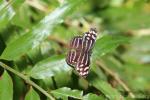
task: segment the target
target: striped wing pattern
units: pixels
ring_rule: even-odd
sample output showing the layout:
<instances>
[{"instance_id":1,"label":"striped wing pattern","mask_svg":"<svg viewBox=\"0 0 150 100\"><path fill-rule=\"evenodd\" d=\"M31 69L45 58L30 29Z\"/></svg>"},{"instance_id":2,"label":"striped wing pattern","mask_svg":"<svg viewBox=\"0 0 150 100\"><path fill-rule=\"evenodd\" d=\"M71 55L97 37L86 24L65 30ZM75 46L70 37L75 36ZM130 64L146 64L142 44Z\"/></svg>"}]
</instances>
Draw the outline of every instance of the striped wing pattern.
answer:
<instances>
[{"instance_id":1,"label":"striped wing pattern","mask_svg":"<svg viewBox=\"0 0 150 100\"><path fill-rule=\"evenodd\" d=\"M68 53L66 61L68 65L71 65L69 66L74 67L76 64L80 55L80 53L82 50L81 51L82 45L82 37L78 36L76 37L75 37L71 40L70 45L69 44L70 49Z\"/></svg>"},{"instance_id":2,"label":"striped wing pattern","mask_svg":"<svg viewBox=\"0 0 150 100\"><path fill-rule=\"evenodd\" d=\"M91 28L90 31L86 32L85 32L83 36L77 36L72 39L70 43L70 49L67 56L66 60L67 64L75 68L78 72L80 76L85 77L88 75L89 71L90 59L91 51L95 42L97 34L95 29Z\"/></svg>"}]
</instances>

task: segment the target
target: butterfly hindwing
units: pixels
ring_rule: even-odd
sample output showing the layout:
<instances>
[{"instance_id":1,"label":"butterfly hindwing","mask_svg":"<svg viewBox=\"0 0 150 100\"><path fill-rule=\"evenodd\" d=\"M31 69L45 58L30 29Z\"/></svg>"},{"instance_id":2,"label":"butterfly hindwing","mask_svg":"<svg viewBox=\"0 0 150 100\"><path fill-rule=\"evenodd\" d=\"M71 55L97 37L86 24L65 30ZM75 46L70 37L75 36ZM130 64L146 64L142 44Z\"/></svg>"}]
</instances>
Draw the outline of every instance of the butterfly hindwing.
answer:
<instances>
[{"instance_id":1,"label":"butterfly hindwing","mask_svg":"<svg viewBox=\"0 0 150 100\"><path fill-rule=\"evenodd\" d=\"M89 56L88 52L83 52L81 53L75 68L76 68L76 69L80 75L86 77L88 75L89 71L90 60L90 56Z\"/></svg>"}]
</instances>

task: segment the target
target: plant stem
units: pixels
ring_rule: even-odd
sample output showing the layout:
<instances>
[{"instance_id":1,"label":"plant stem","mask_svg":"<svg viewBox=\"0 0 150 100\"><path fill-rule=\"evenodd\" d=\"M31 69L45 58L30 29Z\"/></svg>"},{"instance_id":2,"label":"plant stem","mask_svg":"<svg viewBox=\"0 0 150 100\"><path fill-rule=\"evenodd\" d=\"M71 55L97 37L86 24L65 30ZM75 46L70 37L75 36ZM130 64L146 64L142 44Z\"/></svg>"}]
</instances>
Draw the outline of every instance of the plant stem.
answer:
<instances>
[{"instance_id":1,"label":"plant stem","mask_svg":"<svg viewBox=\"0 0 150 100\"><path fill-rule=\"evenodd\" d=\"M96 64L103 70L114 78L125 90L129 93L130 97L135 98L135 96L124 82L120 79L118 75L109 69L108 68L108 67L104 65L105 64L98 62L100 61L96 61ZM101 60L101 62L102 62L102 61Z\"/></svg>"},{"instance_id":2,"label":"plant stem","mask_svg":"<svg viewBox=\"0 0 150 100\"><path fill-rule=\"evenodd\" d=\"M26 81L26 82L34 87L46 96L51 100L55 100L55 98L51 95L45 91L45 90L40 87L35 83L28 78L28 77L17 71L5 64L1 62L0 61L0 66L9 71L13 73L21 78Z\"/></svg>"}]
</instances>

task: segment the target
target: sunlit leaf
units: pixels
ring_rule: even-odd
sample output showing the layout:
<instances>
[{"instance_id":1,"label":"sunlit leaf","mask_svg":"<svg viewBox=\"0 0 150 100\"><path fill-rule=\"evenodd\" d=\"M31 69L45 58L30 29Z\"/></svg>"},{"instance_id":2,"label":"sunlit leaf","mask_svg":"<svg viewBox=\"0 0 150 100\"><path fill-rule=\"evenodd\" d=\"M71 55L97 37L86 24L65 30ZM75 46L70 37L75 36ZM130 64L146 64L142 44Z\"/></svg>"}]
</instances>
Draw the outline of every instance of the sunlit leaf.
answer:
<instances>
[{"instance_id":1,"label":"sunlit leaf","mask_svg":"<svg viewBox=\"0 0 150 100\"><path fill-rule=\"evenodd\" d=\"M31 87L27 94L26 93L25 100L40 100L40 97L36 91Z\"/></svg>"},{"instance_id":2,"label":"sunlit leaf","mask_svg":"<svg viewBox=\"0 0 150 100\"><path fill-rule=\"evenodd\" d=\"M4 71L3 75L0 77L0 100L13 100L13 85L12 80L8 73L6 72L8 71Z\"/></svg>"},{"instance_id":3,"label":"sunlit leaf","mask_svg":"<svg viewBox=\"0 0 150 100\"><path fill-rule=\"evenodd\" d=\"M95 94L90 93L86 95L83 97L83 100L103 100L105 99L101 96L98 96Z\"/></svg>"},{"instance_id":4,"label":"sunlit leaf","mask_svg":"<svg viewBox=\"0 0 150 100\"><path fill-rule=\"evenodd\" d=\"M11 3L7 1L3 0L1 0L0 3L0 27L1 25L0 30L6 27L6 26L13 17L15 14L15 12L11 5ZM15 2L15 1L14 0L14 2Z\"/></svg>"},{"instance_id":5,"label":"sunlit leaf","mask_svg":"<svg viewBox=\"0 0 150 100\"><path fill-rule=\"evenodd\" d=\"M13 60L28 52L28 51L32 49L38 45L39 45L41 41L42 41L51 34L52 31L55 26L63 21L63 19L68 13L68 12L73 10L73 8L74 8L80 3L79 1L81 0L72 1L74 0L67 0L70 2L67 2L67 1L55 10L54 11L50 13L44 18L36 25L35 25L29 33L27 33L16 40L15 40L9 44L8 44L1 57L1 58L9 60Z\"/></svg>"},{"instance_id":6,"label":"sunlit leaf","mask_svg":"<svg viewBox=\"0 0 150 100\"><path fill-rule=\"evenodd\" d=\"M67 100L69 96L70 97L78 99L81 99L83 94L83 91L75 90L71 90L70 88L64 87L63 88L57 89L52 91L51 93L57 98L62 98L63 100Z\"/></svg>"},{"instance_id":7,"label":"sunlit leaf","mask_svg":"<svg viewBox=\"0 0 150 100\"><path fill-rule=\"evenodd\" d=\"M42 61L41 61L35 65L29 74L29 76L30 76L36 79L42 79L53 76L60 74L64 72L68 72L72 69L66 64L64 57L62 56L58 56L54 57L48 58Z\"/></svg>"}]
</instances>

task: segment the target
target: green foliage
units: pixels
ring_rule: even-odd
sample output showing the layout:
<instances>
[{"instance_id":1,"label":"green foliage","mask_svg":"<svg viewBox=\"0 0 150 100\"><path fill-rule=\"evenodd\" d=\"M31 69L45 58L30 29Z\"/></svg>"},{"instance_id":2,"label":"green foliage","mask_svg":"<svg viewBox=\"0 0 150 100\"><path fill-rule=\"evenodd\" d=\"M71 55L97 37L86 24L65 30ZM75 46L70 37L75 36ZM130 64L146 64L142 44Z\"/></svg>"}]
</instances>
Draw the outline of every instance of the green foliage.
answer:
<instances>
[{"instance_id":1,"label":"green foliage","mask_svg":"<svg viewBox=\"0 0 150 100\"><path fill-rule=\"evenodd\" d=\"M150 81L149 73L150 67L150 24L150 4L149 0L42 0L0 0L0 100L18 100L22 99L29 100L44 100L48 99L52 100L59 99L65 100L70 99L95 100L121 100L133 98L143 99L150 95L150 89L149 85ZM75 70L68 65L65 60L67 52L69 48L68 46L69 42L74 36L83 35L84 32L88 31L90 27L95 27L98 32L98 36L96 42L92 51L90 69L89 75L85 78L81 78Z\"/></svg>"},{"instance_id":2,"label":"green foliage","mask_svg":"<svg viewBox=\"0 0 150 100\"><path fill-rule=\"evenodd\" d=\"M0 100L4 100L7 99L8 100L12 100L13 98L13 85L12 80L10 76L7 72L8 71L4 71L2 76L0 78Z\"/></svg>"},{"instance_id":3,"label":"green foliage","mask_svg":"<svg viewBox=\"0 0 150 100\"><path fill-rule=\"evenodd\" d=\"M25 100L40 100L40 98L37 92L31 87L27 94L26 93Z\"/></svg>"},{"instance_id":4,"label":"green foliage","mask_svg":"<svg viewBox=\"0 0 150 100\"><path fill-rule=\"evenodd\" d=\"M98 96L94 94L90 93L86 95L83 97L83 100L92 100L90 99L95 100L103 100L105 99L101 96Z\"/></svg>"},{"instance_id":5,"label":"green foliage","mask_svg":"<svg viewBox=\"0 0 150 100\"><path fill-rule=\"evenodd\" d=\"M55 10L46 16L36 25L31 29L32 30L28 32L23 35L9 44L8 45L4 51L1 57L2 59L13 60L19 57L25 53L26 53L30 50L37 46L38 44L39 46L39 43L47 37L49 36L52 31L53 27L57 25L57 24L62 22L63 19L62 19L70 9L74 7L74 3L78 2L78 0L75 1L77 2L69 3L68 2L63 4L63 5L59 7Z\"/></svg>"},{"instance_id":6,"label":"green foliage","mask_svg":"<svg viewBox=\"0 0 150 100\"><path fill-rule=\"evenodd\" d=\"M41 61L34 66L29 73L29 76L33 77L31 78L40 79L44 79L50 77L58 75L56 74L61 74L67 72L68 72L72 69L69 67L68 66L65 61L64 56L56 56L58 57L53 57L45 59L46 60Z\"/></svg>"},{"instance_id":7,"label":"green foliage","mask_svg":"<svg viewBox=\"0 0 150 100\"><path fill-rule=\"evenodd\" d=\"M94 80L91 82L93 86L102 91L105 95L105 96L111 100L120 100L118 99L123 98L119 92L111 87L109 84L104 81L98 80Z\"/></svg>"},{"instance_id":8,"label":"green foliage","mask_svg":"<svg viewBox=\"0 0 150 100\"><path fill-rule=\"evenodd\" d=\"M6 1L1 0L0 3L0 16L1 14L0 19L0 27L1 25L0 29L2 29L6 27L10 20L14 17L15 13L15 12L11 5L8 5L8 2ZM12 3L13 3L13 2L12 1Z\"/></svg>"},{"instance_id":9,"label":"green foliage","mask_svg":"<svg viewBox=\"0 0 150 100\"><path fill-rule=\"evenodd\" d=\"M101 38L97 39L94 50L92 51L94 51L93 56L96 57L100 57L104 55L109 52L113 52L114 49L121 44L129 42L129 38L124 36L117 36L119 35L115 36L116 35L113 36L109 35L105 35Z\"/></svg>"},{"instance_id":10,"label":"green foliage","mask_svg":"<svg viewBox=\"0 0 150 100\"><path fill-rule=\"evenodd\" d=\"M67 96L78 99L82 99L83 91L75 90L71 90L70 88L64 87L63 88L57 89L52 91L52 93L55 97L56 95L56 98L63 98L61 99L65 100L69 97Z\"/></svg>"}]
</instances>

